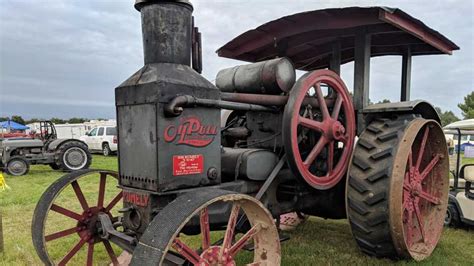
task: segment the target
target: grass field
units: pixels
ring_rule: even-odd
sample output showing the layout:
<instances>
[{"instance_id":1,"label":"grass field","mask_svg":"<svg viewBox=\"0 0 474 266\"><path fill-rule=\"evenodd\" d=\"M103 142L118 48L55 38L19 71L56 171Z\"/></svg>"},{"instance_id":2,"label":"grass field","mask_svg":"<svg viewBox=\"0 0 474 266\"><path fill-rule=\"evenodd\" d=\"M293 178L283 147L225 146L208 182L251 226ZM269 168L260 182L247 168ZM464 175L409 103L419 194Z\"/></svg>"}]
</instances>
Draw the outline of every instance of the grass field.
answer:
<instances>
[{"instance_id":1,"label":"grass field","mask_svg":"<svg viewBox=\"0 0 474 266\"><path fill-rule=\"evenodd\" d=\"M0 265L42 265L34 250L31 239L31 221L34 209L38 200L45 189L63 173L53 171L47 166L33 166L28 176L16 177L6 176L7 183L12 189L0 193L0 209L3 215L3 224L5 247L5 252L0 255ZM392 264L405 265L418 264L410 261L393 261L368 257L358 251L357 247L352 237L346 220L335 221L313 218L290 234L291 239L282 244L282 265L345 265L349 264L364 265L385 265ZM449 229L444 230L441 241L431 257L419 265L474 265L474 231L465 229ZM110 157L94 156L91 168L117 170L117 157ZM48 248L54 252L53 256L61 257L75 244L74 235L72 238L59 243L54 241ZM81 183L82 189L85 193L88 200L94 201L97 194L95 180ZM94 254L95 263L99 265L108 265L104 261L107 257L105 250L100 246ZM64 191L66 197L59 199L63 205L74 208L73 195L71 191ZM86 247L83 247L77 259L71 264L78 265L85 262ZM110 185L105 196L109 198L113 196L112 190L117 189ZM64 224L57 224L53 218L53 229L69 226ZM464 163L470 162L474 163L474 160L465 160Z\"/></svg>"}]
</instances>

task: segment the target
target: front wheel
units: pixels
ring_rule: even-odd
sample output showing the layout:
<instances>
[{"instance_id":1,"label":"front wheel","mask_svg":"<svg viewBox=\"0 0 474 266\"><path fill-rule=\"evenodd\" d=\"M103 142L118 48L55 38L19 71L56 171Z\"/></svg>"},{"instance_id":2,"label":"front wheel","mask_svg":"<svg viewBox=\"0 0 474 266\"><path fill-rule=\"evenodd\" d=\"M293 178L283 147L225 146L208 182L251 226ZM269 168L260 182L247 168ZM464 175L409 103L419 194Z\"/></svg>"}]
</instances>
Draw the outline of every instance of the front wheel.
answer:
<instances>
[{"instance_id":1,"label":"front wheel","mask_svg":"<svg viewBox=\"0 0 474 266\"><path fill-rule=\"evenodd\" d=\"M14 176L20 176L25 175L28 173L29 169L29 163L24 159L20 157L12 157L8 162L6 168L7 175L8 174Z\"/></svg>"},{"instance_id":2,"label":"front wheel","mask_svg":"<svg viewBox=\"0 0 474 266\"><path fill-rule=\"evenodd\" d=\"M197 192L186 194L178 198L159 212L148 226L133 254L131 265L240 265L244 263L248 265L280 265L280 243L277 229L272 217L266 208L256 199L248 195L238 194L234 192L215 189L211 190L203 189ZM222 206L227 206L228 211L221 214L228 220L221 241L211 242L220 233L211 234L212 229L216 230L216 223L210 214L215 207L222 210ZM196 239L185 235L186 229L195 225L200 229L200 238ZM239 231L237 225L244 215L250 224L246 230ZM253 252L243 251L250 244Z\"/></svg>"}]
</instances>

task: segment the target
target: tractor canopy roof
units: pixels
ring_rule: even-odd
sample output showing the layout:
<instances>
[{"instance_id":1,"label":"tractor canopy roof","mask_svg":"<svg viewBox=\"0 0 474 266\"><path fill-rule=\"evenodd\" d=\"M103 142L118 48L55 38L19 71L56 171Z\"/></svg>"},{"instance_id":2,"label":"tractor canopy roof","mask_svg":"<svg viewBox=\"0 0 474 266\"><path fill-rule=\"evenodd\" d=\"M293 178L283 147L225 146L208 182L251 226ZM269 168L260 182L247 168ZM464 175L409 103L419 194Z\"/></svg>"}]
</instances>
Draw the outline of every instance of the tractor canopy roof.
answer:
<instances>
[{"instance_id":1,"label":"tractor canopy roof","mask_svg":"<svg viewBox=\"0 0 474 266\"><path fill-rule=\"evenodd\" d=\"M340 43L341 63L346 63L354 60L354 50L355 36L360 33L371 35L371 56L401 55L409 48L412 55L451 54L453 50L459 50L458 46L440 33L430 28L422 22L399 9L383 7L349 7L327 9L305 12L283 17L264 24L252 30L245 32L226 44L217 51L219 56L243 61L254 62L285 56L292 60L297 69L309 71L328 67L333 47L336 41Z\"/></svg>"}]
</instances>

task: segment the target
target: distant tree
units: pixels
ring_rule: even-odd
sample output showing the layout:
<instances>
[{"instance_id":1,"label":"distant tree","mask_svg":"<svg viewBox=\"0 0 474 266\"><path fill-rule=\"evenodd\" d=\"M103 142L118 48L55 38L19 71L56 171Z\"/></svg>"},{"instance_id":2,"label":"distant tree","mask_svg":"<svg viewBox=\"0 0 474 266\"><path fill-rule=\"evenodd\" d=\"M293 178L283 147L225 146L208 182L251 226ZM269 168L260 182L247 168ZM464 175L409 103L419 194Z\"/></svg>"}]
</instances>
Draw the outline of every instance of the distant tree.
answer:
<instances>
[{"instance_id":1,"label":"distant tree","mask_svg":"<svg viewBox=\"0 0 474 266\"><path fill-rule=\"evenodd\" d=\"M443 127L452 123L461 120L451 111L444 111L444 113L440 107L435 107L435 108L439 115L441 120L441 123Z\"/></svg>"},{"instance_id":2,"label":"distant tree","mask_svg":"<svg viewBox=\"0 0 474 266\"><path fill-rule=\"evenodd\" d=\"M50 121L54 124L65 124L66 122L67 121L59 118L51 118L51 119Z\"/></svg>"},{"instance_id":3,"label":"distant tree","mask_svg":"<svg viewBox=\"0 0 474 266\"><path fill-rule=\"evenodd\" d=\"M391 101L387 99L383 99L382 101L377 102L377 104L387 103L391 103Z\"/></svg>"},{"instance_id":4,"label":"distant tree","mask_svg":"<svg viewBox=\"0 0 474 266\"><path fill-rule=\"evenodd\" d=\"M462 111L462 116L463 114L464 119L469 119L474 118L474 91L471 92L471 93L464 97L464 103L459 103L458 106Z\"/></svg>"},{"instance_id":5,"label":"distant tree","mask_svg":"<svg viewBox=\"0 0 474 266\"><path fill-rule=\"evenodd\" d=\"M8 117L0 117L0 122L7 121L11 118Z\"/></svg>"},{"instance_id":6,"label":"distant tree","mask_svg":"<svg viewBox=\"0 0 474 266\"><path fill-rule=\"evenodd\" d=\"M13 121L23 125L25 124L25 121L21 116L15 115L11 117L11 121Z\"/></svg>"},{"instance_id":7,"label":"distant tree","mask_svg":"<svg viewBox=\"0 0 474 266\"><path fill-rule=\"evenodd\" d=\"M89 120L85 119L86 118L77 118L75 117L70 119L69 118L68 123L73 124L78 124L83 123Z\"/></svg>"},{"instance_id":8,"label":"distant tree","mask_svg":"<svg viewBox=\"0 0 474 266\"><path fill-rule=\"evenodd\" d=\"M35 118L31 118L33 119L26 120L25 123L27 124L31 124L36 123L42 121L41 119Z\"/></svg>"}]
</instances>

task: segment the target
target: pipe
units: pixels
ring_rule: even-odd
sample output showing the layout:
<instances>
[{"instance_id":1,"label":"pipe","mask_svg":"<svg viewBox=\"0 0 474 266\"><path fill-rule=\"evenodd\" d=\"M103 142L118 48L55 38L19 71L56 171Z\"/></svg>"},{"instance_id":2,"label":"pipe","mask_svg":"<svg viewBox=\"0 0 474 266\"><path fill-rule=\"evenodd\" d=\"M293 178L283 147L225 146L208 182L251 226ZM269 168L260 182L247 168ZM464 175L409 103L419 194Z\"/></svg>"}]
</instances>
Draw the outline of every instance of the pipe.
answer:
<instances>
[{"instance_id":1,"label":"pipe","mask_svg":"<svg viewBox=\"0 0 474 266\"><path fill-rule=\"evenodd\" d=\"M275 95L257 94L235 93L231 93L221 92L221 99L226 101L244 103L255 104L267 106L285 106L288 100L289 96L287 95ZM319 107L319 103L317 99L312 97L306 97L303 101L303 105L310 105L313 107ZM334 99L325 99L327 107L332 107L335 101Z\"/></svg>"},{"instance_id":2,"label":"pipe","mask_svg":"<svg viewBox=\"0 0 474 266\"><path fill-rule=\"evenodd\" d=\"M193 7L188 1L180 0L170 0L166 1L154 0L136 0L135 7L141 14L144 55L145 64L162 63L172 63L190 66L191 62L192 40L192 17Z\"/></svg>"},{"instance_id":3,"label":"pipe","mask_svg":"<svg viewBox=\"0 0 474 266\"><path fill-rule=\"evenodd\" d=\"M259 105L226 101L209 99L203 99L199 98L189 95L182 95L174 98L167 104L164 107L164 111L166 115L173 116L178 116L184 111L184 107L200 106L207 107L226 109L230 110L247 111L273 112L277 111L276 109Z\"/></svg>"}]
</instances>

